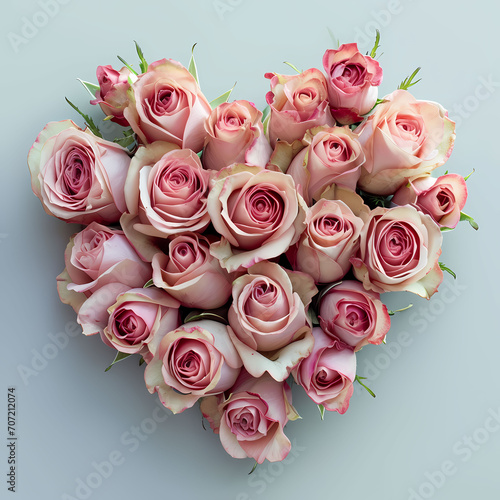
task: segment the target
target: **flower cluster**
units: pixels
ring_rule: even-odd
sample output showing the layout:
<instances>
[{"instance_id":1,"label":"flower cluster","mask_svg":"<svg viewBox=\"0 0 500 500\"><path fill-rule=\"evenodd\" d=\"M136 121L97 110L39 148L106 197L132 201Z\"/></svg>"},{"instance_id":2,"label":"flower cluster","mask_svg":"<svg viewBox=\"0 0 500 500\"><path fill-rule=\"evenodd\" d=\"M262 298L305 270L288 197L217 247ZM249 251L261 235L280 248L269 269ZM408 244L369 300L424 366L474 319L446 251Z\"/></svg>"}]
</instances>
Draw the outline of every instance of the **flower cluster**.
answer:
<instances>
[{"instance_id":1,"label":"flower cluster","mask_svg":"<svg viewBox=\"0 0 500 500\"><path fill-rule=\"evenodd\" d=\"M64 270L56 279L61 300L74 308L85 335L99 334L105 344L117 351L116 361L137 353L145 364L145 384L174 413L182 412L199 401L202 412L228 453L237 458L251 457L258 462L284 460L292 446L283 431L286 423L299 417L292 404L291 379L323 410L346 413L356 378L356 352L367 344L381 344L390 328L390 313L380 299L383 292L408 291L429 299L442 283L444 266L439 262L443 231L454 228L461 219L473 220L461 212L468 195L464 178L452 173L433 178L430 173L449 158L455 138L454 125L443 107L433 102L416 100L406 89L415 83L409 79L395 91L378 100L382 69L374 56L362 55L353 42L324 52L323 70L312 68L292 76L268 72L270 88L264 113L248 100L228 102L229 92L209 104L198 84L194 58L188 68L166 59L147 64L139 47L140 74L127 65L118 71L107 65L97 67L98 85L83 82L108 119L125 128L123 139L112 142L103 138L91 119L85 115L88 125L85 131L69 120L49 123L38 136L27 157L34 191L46 212L65 221L83 225L67 245Z\"/></svg>"}]
</instances>

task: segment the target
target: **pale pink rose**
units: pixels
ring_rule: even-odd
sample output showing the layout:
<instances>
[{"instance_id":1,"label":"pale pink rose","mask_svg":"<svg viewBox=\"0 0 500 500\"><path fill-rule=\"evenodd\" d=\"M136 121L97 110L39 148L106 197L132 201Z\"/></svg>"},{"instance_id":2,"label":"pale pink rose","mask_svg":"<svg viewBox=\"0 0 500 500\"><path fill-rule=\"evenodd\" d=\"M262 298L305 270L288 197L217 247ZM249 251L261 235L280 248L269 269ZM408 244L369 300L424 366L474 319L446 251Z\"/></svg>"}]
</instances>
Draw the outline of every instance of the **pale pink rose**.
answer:
<instances>
[{"instance_id":1,"label":"pale pink rose","mask_svg":"<svg viewBox=\"0 0 500 500\"><path fill-rule=\"evenodd\" d=\"M460 212L464 208L467 198L467 189L465 180L462 176L455 174L447 174L437 178L433 178L429 176L415 179L400 187L391 200L395 205L403 205L410 204L419 210L431 216L436 223L441 227L455 228L460 220Z\"/></svg>"},{"instance_id":2,"label":"pale pink rose","mask_svg":"<svg viewBox=\"0 0 500 500\"><path fill-rule=\"evenodd\" d=\"M168 293L177 299L186 307L205 309L215 309L224 305L231 296L231 290L232 276L221 268L218 262L210 253L210 242L207 237L192 233L175 236L169 243L167 255L163 253L155 253L152 262L154 286L165 289Z\"/></svg>"},{"instance_id":3,"label":"pale pink rose","mask_svg":"<svg viewBox=\"0 0 500 500\"><path fill-rule=\"evenodd\" d=\"M261 377L266 371L277 381L285 380L293 367L303 358L308 355L312 346L307 310L311 300L317 290L311 277L306 274L289 271L274 263L263 261L251 267L247 273L234 281L232 291L233 301L228 314L228 318L231 328L230 335L247 371L254 377Z\"/></svg>"},{"instance_id":4,"label":"pale pink rose","mask_svg":"<svg viewBox=\"0 0 500 500\"><path fill-rule=\"evenodd\" d=\"M319 308L319 317L322 330L333 338L337 337L342 341L358 351L367 343L379 345L384 339L390 328L390 318L387 308L381 301L378 293L366 290L360 282L353 280L346 280L328 290L322 297Z\"/></svg>"},{"instance_id":5,"label":"pale pink rose","mask_svg":"<svg viewBox=\"0 0 500 500\"><path fill-rule=\"evenodd\" d=\"M361 168L365 161L365 156L357 135L352 132L348 127L342 127L324 128L318 127L307 132L303 141L307 146L294 157L287 171L293 178L306 203L310 205L317 199L324 190L332 184L338 185L354 191L361 173Z\"/></svg>"},{"instance_id":6,"label":"pale pink rose","mask_svg":"<svg viewBox=\"0 0 500 500\"><path fill-rule=\"evenodd\" d=\"M260 464L267 460L271 462L281 461L287 456L291 448L291 443L285 435L283 429L288 420L293 420L300 418L292 405L292 394L290 388L286 382L277 382L266 374L256 380L243 370L226 400L222 395L202 399L200 408L204 416L209 422L214 432L220 436L221 443L226 451L234 458L243 458L250 457L254 459Z\"/></svg>"},{"instance_id":7,"label":"pale pink rose","mask_svg":"<svg viewBox=\"0 0 500 500\"><path fill-rule=\"evenodd\" d=\"M48 123L39 135L29 152L28 161L33 191L40 200L46 212L68 222L88 224L94 221L108 223L117 222L126 209L124 193L124 185L130 158L127 151L118 145L95 136L87 129L83 131L70 120Z\"/></svg>"},{"instance_id":8,"label":"pale pink rose","mask_svg":"<svg viewBox=\"0 0 500 500\"><path fill-rule=\"evenodd\" d=\"M161 402L175 414L193 406L200 397L218 394L224 392L232 386L236 380L241 368L241 360L228 335L228 326L208 319L185 324L174 330L167 333L158 344L156 342L148 346L152 352L153 358L146 368L145 375L146 385L150 393L158 392Z\"/></svg>"},{"instance_id":9,"label":"pale pink rose","mask_svg":"<svg viewBox=\"0 0 500 500\"><path fill-rule=\"evenodd\" d=\"M452 151L455 138L455 123L449 119L447 111L439 104L433 102L416 100L407 90L397 90L384 98L384 102L378 105L373 113L356 130L366 155L366 161L358 184L360 188L370 193L384 195L394 194L398 188L415 178L429 175L433 170L446 162Z\"/></svg>"},{"instance_id":10,"label":"pale pink rose","mask_svg":"<svg viewBox=\"0 0 500 500\"><path fill-rule=\"evenodd\" d=\"M356 216L353 212L343 201L321 199L306 212L306 229L302 234L298 242L286 252L293 269L309 274L318 283L330 283L340 279L347 274L351 267L350 259L356 252L359 246L359 237L364 224L363 219Z\"/></svg>"},{"instance_id":11,"label":"pale pink rose","mask_svg":"<svg viewBox=\"0 0 500 500\"><path fill-rule=\"evenodd\" d=\"M204 167L209 169L218 170L236 163L243 163L265 167L272 153L272 149L263 131L262 114L251 102L240 100L229 103L222 103L213 110L205 123L206 135L202 159Z\"/></svg>"},{"instance_id":12,"label":"pale pink rose","mask_svg":"<svg viewBox=\"0 0 500 500\"><path fill-rule=\"evenodd\" d=\"M152 270L150 264L142 261L122 231L111 229L94 222L72 237L65 251L65 260L66 268L57 278L58 291L62 302L69 304L77 311L83 301L101 287L110 283L120 283L130 288L141 287L152 277Z\"/></svg>"},{"instance_id":13,"label":"pale pink rose","mask_svg":"<svg viewBox=\"0 0 500 500\"><path fill-rule=\"evenodd\" d=\"M202 168L199 157L190 149L176 149L173 145L165 143L154 143L145 147L140 147L131 162L125 185L126 200L129 213L139 217L134 222L134 230L153 237L165 238L171 235L188 231L202 231L210 224L210 217L207 210L207 201L209 186L210 172Z\"/></svg>"},{"instance_id":14,"label":"pale pink rose","mask_svg":"<svg viewBox=\"0 0 500 500\"><path fill-rule=\"evenodd\" d=\"M271 91L267 93L266 100L271 109L268 127L268 132L271 144L274 147L278 139L289 143L302 138L308 129L322 125L331 126L335 125L335 121L332 116L329 109L327 85L324 75L317 69L313 68L293 76L268 73L264 76L270 79Z\"/></svg>"},{"instance_id":15,"label":"pale pink rose","mask_svg":"<svg viewBox=\"0 0 500 500\"><path fill-rule=\"evenodd\" d=\"M355 277L362 282L365 288L379 293L391 291L409 291L428 299L435 293L443 278L438 259L441 253L442 235L439 227L430 217L418 211L413 207L408 205L389 209L378 207L372 211L361 233L359 252L351 260Z\"/></svg>"},{"instance_id":16,"label":"pale pink rose","mask_svg":"<svg viewBox=\"0 0 500 500\"><path fill-rule=\"evenodd\" d=\"M205 135L204 123L211 111L210 105L200 89L196 81L186 68L176 61L163 59L149 65L146 73L140 75L129 91L129 104L124 111L124 116L143 144L151 143L155 141L164 141L173 143L182 148L191 149L198 152L202 149Z\"/></svg>"},{"instance_id":17,"label":"pale pink rose","mask_svg":"<svg viewBox=\"0 0 500 500\"><path fill-rule=\"evenodd\" d=\"M175 329L181 324L179 312L180 303L164 291L153 288L129 288L125 285L118 283L111 283L100 288L85 301L78 313L78 321L82 326L84 335L91 335L99 333L104 343L118 351L129 354L137 353L145 355L149 354L148 345L155 337L162 337L167 333Z\"/></svg>"},{"instance_id":18,"label":"pale pink rose","mask_svg":"<svg viewBox=\"0 0 500 500\"><path fill-rule=\"evenodd\" d=\"M281 173L241 164L236 164L220 171L211 189L208 199L208 210L213 227L222 237L220 242L212 244L210 253L219 259L221 266L231 272L248 268L260 261L277 257L286 251L288 247L296 242L305 227L305 203L297 192L292 177Z\"/></svg>"},{"instance_id":19,"label":"pale pink rose","mask_svg":"<svg viewBox=\"0 0 500 500\"><path fill-rule=\"evenodd\" d=\"M356 43L342 44L337 50L331 49L327 50L323 57L323 65L327 76L329 100L333 116L341 123L346 125L361 121L361 116L369 112L375 104L378 96L378 87L382 81L383 73L378 62L369 56L360 53Z\"/></svg>"},{"instance_id":20,"label":"pale pink rose","mask_svg":"<svg viewBox=\"0 0 500 500\"><path fill-rule=\"evenodd\" d=\"M313 328L314 348L310 355L297 366L292 373L296 382L304 388L307 394L316 404L321 405L328 411L336 411L342 415L348 410L350 398L353 393L353 385L356 375L356 356L353 350L344 343L325 334L319 327Z\"/></svg>"},{"instance_id":21,"label":"pale pink rose","mask_svg":"<svg viewBox=\"0 0 500 500\"><path fill-rule=\"evenodd\" d=\"M130 87L129 78L130 74L130 70L125 67L118 71L114 69L109 65L104 66L98 66L96 73L99 86L99 90L95 94L96 99L90 101L91 104L95 105L99 104L102 110L107 116L112 116L111 121L117 123L122 126L128 126L128 122L123 118L123 112L128 103L128 91Z\"/></svg>"}]
</instances>

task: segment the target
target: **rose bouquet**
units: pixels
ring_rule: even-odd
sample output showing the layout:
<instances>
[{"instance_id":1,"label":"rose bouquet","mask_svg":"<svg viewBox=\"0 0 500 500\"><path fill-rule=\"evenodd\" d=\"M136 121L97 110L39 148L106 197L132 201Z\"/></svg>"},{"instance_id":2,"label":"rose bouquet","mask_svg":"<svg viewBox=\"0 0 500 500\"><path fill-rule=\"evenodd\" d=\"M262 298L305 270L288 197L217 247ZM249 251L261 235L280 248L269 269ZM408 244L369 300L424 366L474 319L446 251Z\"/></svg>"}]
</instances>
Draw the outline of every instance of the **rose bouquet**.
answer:
<instances>
[{"instance_id":1,"label":"rose bouquet","mask_svg":"<svg viewBox=\"0 0 500 500\"><path fill-rule=\"evenodd\" d=\"M383 71L376 59L379 36L370 55L362 55L353 42L324 52L323 71L315 67L293 75L265 74L271 83L264 112L245 99L228 102L231 90L209 103L199 87L194 56L187 67L167 58L148 64L138 45L139 71L124 61L120 71L108 66L97 67L97 84L82 82L110 122L123 129L123 137L107 141L92 119L70 103L86 120L85 130L68 120L46 124L27 156L33 189L48 214L82 226L71 239L65 251L65 270L56 278L60 299L74 308L85 335L99 334L103 342L117 352L112 364L136 353L145 368L145 385L171 411L178 414L200 402L200 409L228 453L237 458L252 457L256 462L284 460L292 447L283 430L287 422L299 417L292 404L292 385L300 386L322 411L347 412L355 381L362 383L356 372L356 352L367 344L381 344L389 331L392 312L380 301L383 292L408 291L428 299L437 291L447 268L440 261L443 233L466 219L477 229L474 219L462 212L467 197L466 180L458 174L430 175L451 156L456 129L441 104L416 100L407 90L416 83L417 70L389 95L377 98Z\"/></svg>"}]
</instances>

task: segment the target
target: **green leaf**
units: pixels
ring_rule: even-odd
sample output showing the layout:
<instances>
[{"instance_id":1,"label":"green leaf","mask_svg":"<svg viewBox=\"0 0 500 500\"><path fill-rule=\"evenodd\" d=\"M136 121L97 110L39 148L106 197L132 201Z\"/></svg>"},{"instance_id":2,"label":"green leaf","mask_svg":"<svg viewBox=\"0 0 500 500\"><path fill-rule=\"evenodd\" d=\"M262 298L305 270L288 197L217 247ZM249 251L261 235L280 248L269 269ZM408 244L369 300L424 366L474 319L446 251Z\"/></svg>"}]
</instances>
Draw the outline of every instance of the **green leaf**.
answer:
<instances>
[{"instance_id":1,"label":"green leaf","mask_svg":"<svg viewBox=\"0 0 500 500\"><path fill-rule=\"evenodd\" d=\"M375 398L376 397L375 393L361 381L366 379L366 377L361 377L357 375L356 374L355 381L356 381L364 388L365 388L370 395Z\"/></svg>"},{"instance_id":2,"label":"green leaf","mask_svg":"<svg viewBox=\"0 0 500 500\"><path fill-rule=\"evenodd\" d=\"M202 150L197 153L197 154L200 159L202 158L203 150Z\"/></svg>"},{"instance_id":3,"label":"green leaf","mask_svg":"<svg viewBox=\"0 0 500 500\"><path fill-rule=\"evenodd\" d=\"M86 126L90 129L93 134L101 138L103 137L99 129L95 124L92 118L81 111L79 110L77 106L73 104L70 100L65 97L65 98L69 105L83 117L85 121Z\"/></svg>"},{"instance_id":4,"label":"green leaf","mask_svg":"<svg viewBox=\"0 0 500 500\"><path fill-rule=\"evenodd\" d=\"M143 73L147 72L148 64L144 56L143 52L141 48L136 41L134 41L136 48L136 50L140 60L140 68L142 73Z\"/></svg>"},{"instance_id":5,"label":"green leaf","mask_svg":"<svg viewBox=\"0 0 500 500\"><path fill-rule=\"evenodd\" d=\"M323 405L317 405L321 416L321 420L324 420L325 408Z\"/></svg>"},{"instance_id":6,"label":"green leaf","mask_svg":"<svg viewBox=\"0 0 500 500\"><path fill-rule=\"evenodd\" d=\"M409 304L409 305L403 308L392 311L393 310L388 310L388 314L391 316L398 312L402 312L407 310L414 306L412 305L414 304Z\"/></svg>"},{"instance_id":7,"label":"green leaf","mask_svg":"<svg viewBox=\"0 0 500 500\"><path fill-rule=\"evenodd\" d=\"M262 114L262 122L265 122L266 119L269 115L271 111L271 109L269 105L268 105L263 109Z\"/></svg>"},{"instance_id":8,"label":"green leaf","mask_svg":"<svg viewBox=\"0 0 500 500\"><path fill-rule=\"evenodd\" d=\"M330 28L327 28L328 31L332 41L333 46L337 49L340 47L340 40L336 38L333 32Z\"/></svg>"},{"instance_id":9,"label":"green leaf","mask_svg":"<svg viewBox=\"0 0 500 500\"><path fill-rule=\"evenodd\" d=\"M119 56L116 57L124 64L124 66L128 68L131 73L137 76L138 76L138 74L132 67L132 66L127 63L124 59ZM131 82L130 80L129 78L129 82Z\"/></svg>"},{"instance_id":10,"label":"green leaf","mask_svg":"<svg viewBox=\"0 0 500 500\"><path fill-rule=\"evenodd\" d=\"M118 351L114 360L105 370L105 372L109 371L113 365L125 359L132 355L131 354Z\"/></svg>"},{"instance_id":11,"label":"green leaf","mask_svg":"<svg viewBox=\"0 0 500 500\"><path fill-rule=\"evenodd\" d=\"M209 320L216 321L228 325L228 321L218 310L208 311L201 311L193 310L185 317L184 323L187 323L195 321L205 320Z\"/></svg>"},{"instance_id":12,"label":"green leaf","mask_svg":"<svg viewBox=\"0 0 500 500\"><path fill-rule=\"evenodd\" d=\"M135 143L135 135L134 131L130 128L123 130L123 138L115 138L113 141L121 146L126 148Z\"/></svg>"},{"instance_id":13,"label":"green leaf","mask_svg":"<svg viewBox=\"0 0 500 500\"><path fill-rule=\"evenodd\" d=\"M442 227L440 228L441 232L443 232L451 231L455 228L446 227Z\"/></svg>"},{"instance_id":14,"label":"green leaf","mask_svg":"<svg viewBox=\"0 0 500 500\"><path fill-rule=\"evenodd\" d=\"M151 279L147 281L143 287L144 288L148 288L154 286L154 282L153 279Z\"/></svg>"},{"instance_id":15,"label":"green leaf","mask_svg":"<svg viewBox=\"0 0 500 500\"><path fill-rule=\"evenodd\" d=\"M476 222L472 217L468 215L463 212L461 212L460 215L460 221L468 221L471 226L476 230L480 229L479 228L479 226Z\"/></svg>"},{"instance_id":16,"label":"green leaf","mask_svg":"<svg viewBox=\"0 0 500 500\"><path fill-rule=\"evenodd\" d=\"M472 172L465 177L464 178L464 179L466 182L475 171L475 169L473 169Z\"/></svg>"},{"instance_id":17,"label":"green leaf","mask_svg":"<svg viewBox=\"0 0 500 500\"><path fill-rule=\"evenodd\" d=\"M84 81L78 78L77 79L85 88L95 100L96 94L100 89L99 86L89 82Z\"/></svg>"},{"instance_id":18,"label":"green leaf","mask_svg":"<svg viewBox=\"0 0 500 500\"><path fill-rule=\"evenodd\" d=\"M380 46L380 33L378 29L376 31L376 38L374 43L374 47L372 49L370 53L370 57L375 58L376 58L376 53L378 49Z\"/></svg>"},{"instance_id":19,"label":"green leaf","mask_svg":"<svg viewBox=\"0 0 500 500\"><path fill-rule=\"evenodd\" d=\"M139 361L139 366L142 366L145 362L145 360L142 356Z\"/></svg>"},{"instance_id":20,"label":"green leaf","mask_svg":"<svg viewBox=\"0 0 500 500\"><path fill-rule=\"evenodd\" d=\"M220 104L224 103L228 101L231 94L235 87L236 83L236 81L232 88L223 94L211 101L210 104L211 108L213 109L220 105Z\"/></svg>"},{"instance_id":21,"label":"green leaf","mask_svg":"<svg viewBox=\"0 0 500 500\"><path fill-rule=\"evenodd\" d=\"M456 275L450 268L446 267L445 263L439 262L440 269L449 273L455 279L456 279Z\"/></svg>"},{"instance_id":22,"label":"green leaf","mask_svg":"<svg viewBox=\"0 0 500 500\"><path fill-rule=\"evenodd\" d=\"M417 84L421 79L414 81L413 80L421 69L421 67L418 67L411 75L401 82L401 83L398 87L398 89L407 90L411 87Z\"/></svg>"},{"instance_id":23,"label":"green leaf","mask_svg":"<svg viewBox=\"0 0 500 500\"><path fill-rule=\"evenodd\" d=\"M253 473L257 467L258 466L258 462L256 461L252 469L248 474L249 475Z\"/></svg>"},{"instance_id":24,"label":"green leaf","mask_svg":"<svg viewBox=\"0 0 500 500\"><path fill-rule=\"evenodd\" d=\"M285 61L284 60L284 64L286 64L290 67L295 71L300 74L303 72L299 70L296 66L289 62Z\"/></svg>"},{"instance_id":25,"label":"green leaf","mask_svg":"<svg viewBox=\"0 0 500 500\"><path fill-rule=\"evenodd\" d=\"M194 56L194 50L197 44L198 43L195 43L192 48L190 62L189 60L188 70L194 78L199 85L199 82L197 68Z\"/></svg>"}]
</instances>

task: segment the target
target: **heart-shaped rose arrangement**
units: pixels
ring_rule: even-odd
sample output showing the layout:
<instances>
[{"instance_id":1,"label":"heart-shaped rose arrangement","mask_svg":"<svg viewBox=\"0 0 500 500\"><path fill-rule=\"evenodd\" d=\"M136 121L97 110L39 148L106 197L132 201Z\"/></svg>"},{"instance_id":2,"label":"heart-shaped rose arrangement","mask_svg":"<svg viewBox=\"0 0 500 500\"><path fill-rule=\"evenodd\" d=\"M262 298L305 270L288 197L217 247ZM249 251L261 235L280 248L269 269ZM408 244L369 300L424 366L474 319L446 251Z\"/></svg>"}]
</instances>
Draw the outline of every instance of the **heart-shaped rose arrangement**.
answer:
<instances>
[{"instance_id":1,"label":"heart-shaped rose arrangement","mask_svg":"<svg viewBox=\"0 0 500 500\"><path fill-rule=\"evenodd\" d=\"M108 119L123 127L123 137L112 142L104 139L91 118L82 113L88 126L84 131L70 120L48 123L31 147L28 159L33 189L48 214L86 227L72 237L65 254L66 268L56 280L61 300L74 308L85 335L100 334L104 343L117 351L115 362L137 353L145 364L145 386L176 414L197 403L229 454L237 458L252 457L256 462L284 460L292 447L282 428L298 416L292 405L291 377L323 411L346 412L356 379L356 352L367 344L381 344L390 328L390 313L379 297L385 291L409 291L430 299L442 281L444 265L439 262L443 233L465 219L477 228L473 219L462 212L467 196L465 178L452 173L433 178L430 173L448 160L455 140L454 124L438 103L417 100L406 90L415 83L416 72L384 99L376 99L383 72L375 58L379 37L370 56L361 54L353 42L324 52L323 71L313 68L292 76L267 73L271 85L264 114L247 100L228 102L230 91L209 103L199 88L193 56L187 69L175 61L163 59L147 65L139 46L140 73L127 64L119 72L110 66L97 67L98 85L83 82Z\"/></svg>"}]
</instances>

